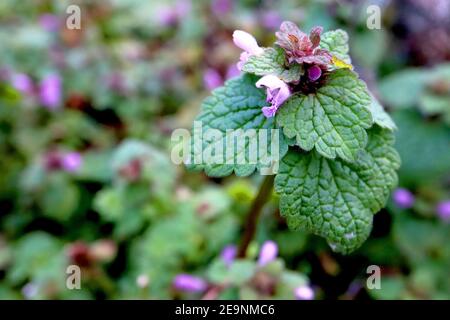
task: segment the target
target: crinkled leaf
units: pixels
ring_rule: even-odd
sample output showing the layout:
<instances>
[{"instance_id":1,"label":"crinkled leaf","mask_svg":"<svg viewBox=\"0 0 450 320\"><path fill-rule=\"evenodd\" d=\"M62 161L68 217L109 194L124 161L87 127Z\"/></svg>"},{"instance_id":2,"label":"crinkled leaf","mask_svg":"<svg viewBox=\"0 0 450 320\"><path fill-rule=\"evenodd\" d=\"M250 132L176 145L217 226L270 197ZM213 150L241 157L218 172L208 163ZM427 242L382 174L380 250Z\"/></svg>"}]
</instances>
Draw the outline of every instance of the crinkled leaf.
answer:
<instances>
[{"instance_id":1,"label":"crinkled leaf","mask_svg":"<svg viewBox=\"0 0 450 320\"><path fill-rule=\"evenodd\" d=\"M230 175L233 171L239 176L247 176L251 174L258 168L261 172L264 168L270 171L272 161L277 162L286 154L288 147L283 135L276 129L274 119L265 117L260 109L267 104L264 90L256 88L255 84L258 78L252 75L244 74L243 76L227 81L224 87L216 89L211 96L204 101L201 113L194 124L193 137L191 141L191 154L187 162L188 168L195 170L205 170L207 175L220 177ZM232 140L225 136L228 130L234 130L235 141L234 146L226 144ZM258 136L256 150L251 148L250 138ZM221 136L212 135L208 137L208 129L216 129L213 132ZM195 125L200 123L201 135L196 133ZM268 139L258 138L267 133Z\"/></svg>"},{"instance_id":2,"label":"crinkled leaf","mask_svg":"<svg viewBox=\"0 0 450 320\"><path fill-rule=\"evenodd\" d=\"M348 161L354 161L359 150L363 149L367 143L367 136L366 129L372 126L372 118L370 110L371 100L364 83L358 79L355 73L347 69L340 69L333 72L328 76L327 83L315 93L306 95L300 94L293 95L279 110L276 118L279 126L283 128L284 134L289 138L296 137L297 144L303 149L308 151L314 148L323 156L333 159L337 156Z\"/></svg>"},{"instance_id":3,"label":"crinkled leaf","mask_svg":"<svg viewBox=\"0 0 450 320\"><path fill-rule=\"evenodd\" d=\"M348 42L349 38L347 33L344 30L338 29L331 31L325 32L321 37L320 48L327 50L332 54L341 60L351 65L351 59L348 53L349 51L349 47Z\"/></svg>"},{"instance_id":4,"label":"crinkled leaf","mask_svg":"<svg viewBox=\"0 0 450 320\"><path fill-rule=\"evenodd\" d=\"M285 54L283 49L279 47L273 48L266 48L261 55L257 55L251 56L248 60L244 65L242 71L260 76L271 74L275 75L281 79L286 82L294 82L299 80L301 75L302 70L300 65L296 64L293 65L288 68L286 65L286 59Z\"/></svg>"},{"instance_id":5,"label":"crinkled leaf","mask_svg":"<svg viewBox=\"0 0 450 320\"><path fill-rule=\"evenodd\" d=\"M275 190L281 195L280 208L282 215L286 217L288 225L294 229L304 229L325 238L335 252L349 253L359 247L369 235L372 227L372 215L384 206L391 190L397 183L396 171L400 163L399 156L393 147L394 139L391 132L376 126L369 131L370 138L366 151L360 153L356 162L350 164L338 159L332 160L322 157L316 152L304 153L291 150L283 159L280 166L280 171L275 180Z\"/></svg>"},{"instance_id":6,"label":"crinkled leaf","mask_svg":"<svg viewBox=\"0 0 450 320\"><path fill-rule=\"evenodd\" d=\"M397 128L391 117L389 115L384 109L383 107L376 98L372 95L371 96L371 103L370 108L374 122L375 123L379 125L380 127L391 130L391 131L397 129Z\"/></svg>"}]
</instances>

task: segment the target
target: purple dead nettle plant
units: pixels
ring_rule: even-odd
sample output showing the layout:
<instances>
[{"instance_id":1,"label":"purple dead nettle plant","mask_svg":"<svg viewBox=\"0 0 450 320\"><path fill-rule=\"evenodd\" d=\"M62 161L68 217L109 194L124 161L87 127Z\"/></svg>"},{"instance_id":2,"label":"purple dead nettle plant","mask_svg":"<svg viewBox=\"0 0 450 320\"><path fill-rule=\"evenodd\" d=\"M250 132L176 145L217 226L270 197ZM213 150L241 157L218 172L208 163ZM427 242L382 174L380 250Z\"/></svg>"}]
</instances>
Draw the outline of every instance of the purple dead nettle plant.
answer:
<instances>
[{"instance_id":1,"label":"purple dead nettle plant","mask_svg":"<svg viewBox=\"0 0 450 320\"><path fill-rule=\"evenodd\" d=\"M316 27L311 30L309 36L303 32L292 22L283 22L279 31L275 33L277 38L275 44L284 49L286 54L288 64L296 63L304 66L308 79L312 82L319 80L323 73L327 71L332 64L332 56L327 50L319 48L323 27ZM289 83L272 74L269 74L262 77L256 84L257 88L264 87L267 89L267 100L271 105L262 109L263 114L268 118L273 117L282 104L291 96L291 91ZM244 50L241 54L237 67L241 71L243 66L251 56L260 55L265 51L259 46L255 38L251 34L237 29L233 34L233 40L236 46ZM296 80L290 85L297 85Z\"/></svg>"},{"instance_id":2,"label":"purple dead nettle plant","mask_svg":"<svg viewBox=\"0 0 450 320\"><path fill-rule=\"evenodd\" d=\"M394 147L396 125L354 70L349 55L348 34L343 30L324 31L322 27L316 26L306 34L292 22L284 21L275 35L277 40L272 47L262 47L252 35L242 30L233 31L232 40L242 51L236 66L242 75L229 79L213 90L211 96L205 99L200 113L194 123L193 134L203 131L216 133L215 138L234 131L238 141L244 141L243 145L230 147L223 140L203 138L200 145L190 142L191 148L182 152L189 154L182 160L190 170L204 170L209 177L224 177L234 173L239 176L249 176L255 172L265 176L248 214L244 234L238 250L238 258L244 258L255 234L256 225L265 203L270 201L273 186L279 197L280 213L291 229L308 231L325 238L332 250L346 254L358 249L369 236L372 228L373 215L383 208L397 183L397 171L400 165L400 158ZM265 265L277 256L276 244L269 242L261 250L259 265ZM403 190L399 190L392 196L397 205L405 208L414 205L414 196ZM250 129L254 137L272 131L265 144L258 143L258 149L251 143L246 144ZM218 77L211 73L205 80L208 87L216 87ZM296 294L303 299L313 298L313 294L305 287ZM216 159L227 159L219 163Z\"/></svg>"},{"instance_id":3,"label":"purple dead nettle plant","mask_svg":"<svg viewBox=\"0 0 450 320\"><path fill-rule=\"evenodd\" d=\"M237 68L241 71L243 66L252 55L259 55L264 52L263 48L259 47L259 46L255 38L250 34L244 31L236 30L233 34L233 40L236 46L243 50L240 56L240 60L237 64Z\"/></svg>"}]
</instances>

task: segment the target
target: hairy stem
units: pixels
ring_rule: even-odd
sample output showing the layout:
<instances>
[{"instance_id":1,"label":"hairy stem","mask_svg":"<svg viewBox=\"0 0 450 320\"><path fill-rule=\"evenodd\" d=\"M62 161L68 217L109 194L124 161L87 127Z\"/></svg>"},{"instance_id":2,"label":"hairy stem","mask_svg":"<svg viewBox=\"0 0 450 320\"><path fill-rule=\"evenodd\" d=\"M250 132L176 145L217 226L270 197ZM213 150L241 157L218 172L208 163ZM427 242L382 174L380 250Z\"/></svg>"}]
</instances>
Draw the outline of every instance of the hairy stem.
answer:
<instances>
[{"instance_id":1,"label":"hairy stem","mask_svg":"<svg viewBox=\"0 0 450 320\"><path fill-rule=\"evenodd\" d=\"M253 202L249 211L245 225L244 233L238 252L238 257L245 257L247 249L255 234L259 217L261 213L262 209L270 197L273 186L274 179L275 175L270 175L265 177L261 185L258 193Z\"/></svg>"}]
</instances>

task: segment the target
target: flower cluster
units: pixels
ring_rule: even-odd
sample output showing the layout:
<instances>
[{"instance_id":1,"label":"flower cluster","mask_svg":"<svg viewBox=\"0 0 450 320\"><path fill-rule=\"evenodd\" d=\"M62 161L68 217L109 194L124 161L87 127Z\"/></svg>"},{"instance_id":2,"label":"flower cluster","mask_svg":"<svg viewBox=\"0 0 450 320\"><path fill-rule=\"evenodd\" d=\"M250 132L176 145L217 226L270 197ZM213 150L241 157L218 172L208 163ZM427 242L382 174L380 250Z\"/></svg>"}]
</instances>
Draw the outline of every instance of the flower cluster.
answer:
<instances>
[{"instance_id":1,"label":"flower cluster","mask_svg":"<svg viewBox=\"0 0 450 320\"><path fill-rule=\"evenodd\" d=\"M326 50L319 48L321 37L322 27L316 27L311 30L309 36L303 32L292 22L286 21L281 24L280 29L276 34L277 40L275 44L284 49L288 65L296 64L301 65L307 76L306 81L314 83L320 79L323 74L333 62L333 56ZM263 114L268 118L273 117L284 102L294 93L293 89L297 83L287 83L274 74L269 74L262 77L256 84L258 88L262 87L266 88L267 101L271 105L262 108ZM259 46L255 38L251 34L237 29L233 34L233 40L236 45L243 50L240 56L240 60L236 66L240 71L251 56L257 56L264 53L264 49Z\"/></svg>"},{"instance_id":2,"label":"flower cluster","mask_svg":"<svg viewBox=\"0 0 450 320\"><path fill-rule=\"evenodd\" d=\"M332 56L328 51L318 48L321 40L322 27L314 27L311 31L309 36L301 31L294 23L288 21L281 23L280 31L275 33L278 40L274 42L285 50L289 63L296 62L300 64L306 63L307 64L316 65L325 68L331 63Z\"/></svg>"},{"instance_id":3,"label":"flower cluster","mask_svg":"<svg viewBox=\"0 0 450 320\"><path fill-rule=\"evenodd\" d=\"M204 298L205 299L215 298L217 293L231 284L219 285L216 283L212 283L200 277L188 274L182 273L175 276L172 281L172 286L176 291L194 294L205 293ZM278 252L278 245L273 240L268 240L263 243L259 252L258 259L256 266L255 273L251 280L254 286L258 287L257 283L263 282L267 284L268 278L264 276L268 265L269 265L277 260ZM233 245L229 245L224 247L220 255L220 259L225 265L229 269L237 259L237 247ZM313 300L315 296L314 290L306 283L299 286L295 286L292 292L294 297L298 300ZM144 288L148 286L149 280L146 275L141 275L136 279L138 287Z\"/></svg>"},{"instance_id":4,"label":"flower cluster","mask_svg":"<svg viewBox=\"0 0 450 320\"><path fill-rule=\"evenodd\" d=\"M13 87L18 91L25 96L33 98L37 97L41 105L49 110L54 110L59 108L61 104L62 98L62 80L58 74L50 74L43 78L41 82L37 86L33 81L27 74L21 73L17 73L12 75L10 81Z\"/></svg>"},{"instance_id":5,"label":"flower cluster","mask_svg":"<svg viewBox=\"0 0 450 320\"><path fill-rule=\"evenodd\" d=\"M68 172L73 173L77 171L81 168L83 161L81 154L77 152L68 152L50 151L45 155L44 160L44 164L46 169L50 171L54 171L61 170Z\"/></svg>"}]
</instances>

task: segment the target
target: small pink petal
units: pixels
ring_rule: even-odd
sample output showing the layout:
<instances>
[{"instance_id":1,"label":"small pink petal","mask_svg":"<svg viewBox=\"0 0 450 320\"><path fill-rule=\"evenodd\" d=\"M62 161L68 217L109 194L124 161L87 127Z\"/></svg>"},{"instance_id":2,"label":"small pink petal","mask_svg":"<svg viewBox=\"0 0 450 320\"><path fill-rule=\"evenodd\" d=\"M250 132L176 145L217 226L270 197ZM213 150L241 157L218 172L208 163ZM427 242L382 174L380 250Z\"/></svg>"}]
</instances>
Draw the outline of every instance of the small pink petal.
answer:
<instances>
[{"instance_id":1,"label":"small pink petal","mask_svg":"<svg viewBox=\"0 0 450 320\"><path fill-rule=\"evenodd\" d=\"M288 85L282 81L282 80L277 77L273 75L267 75L265 76L264 76L256 82L256 87L260 88L263 86L272 91L281 88Z\"/></svg>"},{"instance_id":2,"label":"small pink petal","mask_svg":"<svg viewBox=\"0 0 450 320\"><path fill-rule=\"evenodd\" d=\"M259 47L257 42L255 38L250 34L246 32L240 30L236 30L233 34L233 41L235 45L251 55L257 55L262 53L263 49Z\"/></svg>"},{"instance_id":3,"label":"small pink petal","mask_svg":"<svg viewBox=\"0 0 450 320\"><path fill-rule=\"evenodd\" d=\"M274 116L277 110L275 107L264 107L263 106L262 111L265 117L270 118Z\"/></svg>"},{"instance_id":4,"label":"small pink petal","mask_svg":"<svg viewBox=\"0 0 450 320\"><path fill-rule=\"evenodd\" d=\"M221 76L218 72L217 70L210 68L205 71L205 72L203 76L203 81L205 86L207 90L212 90L222 85L223 84L223 80Z\"/></svg>"},{"instance_id":5,"label":"small pink petal","mask_svg":"<svg viewBox=\"0 0 450 320\"><path fill-rule=\"evenodd\" d=\"M313 289L306 285L305 285L295 288L294 293L296 299L301 300L313 300L314 298L314 293Z\"/></svg>"},{"instance_id":6,"label":"small pink petal","mask_svg":"<svg viewBox=\"0 0 450 320\"><path fill-rule=\"evenodd\" d=\"M309 38L310 38L312 45L313 48L315 48L318 46L319 46L321 38L321 34L323 30L323 28L318 26L316 27L315 27L311 30Z\"/></svg>"},{"instance_id":7,"label":"small pink petal","mask_svg":"<svg viewBox=\"0 0 450 320\"><path fill-rule=\"evenodd\" d=\"M273 241L269 240L265 242L264 242L262 246L259 254L258 265L263 266L267 264L276 259L278 252L278 247L276 243Z\"/></svg>"}]
</instances>

